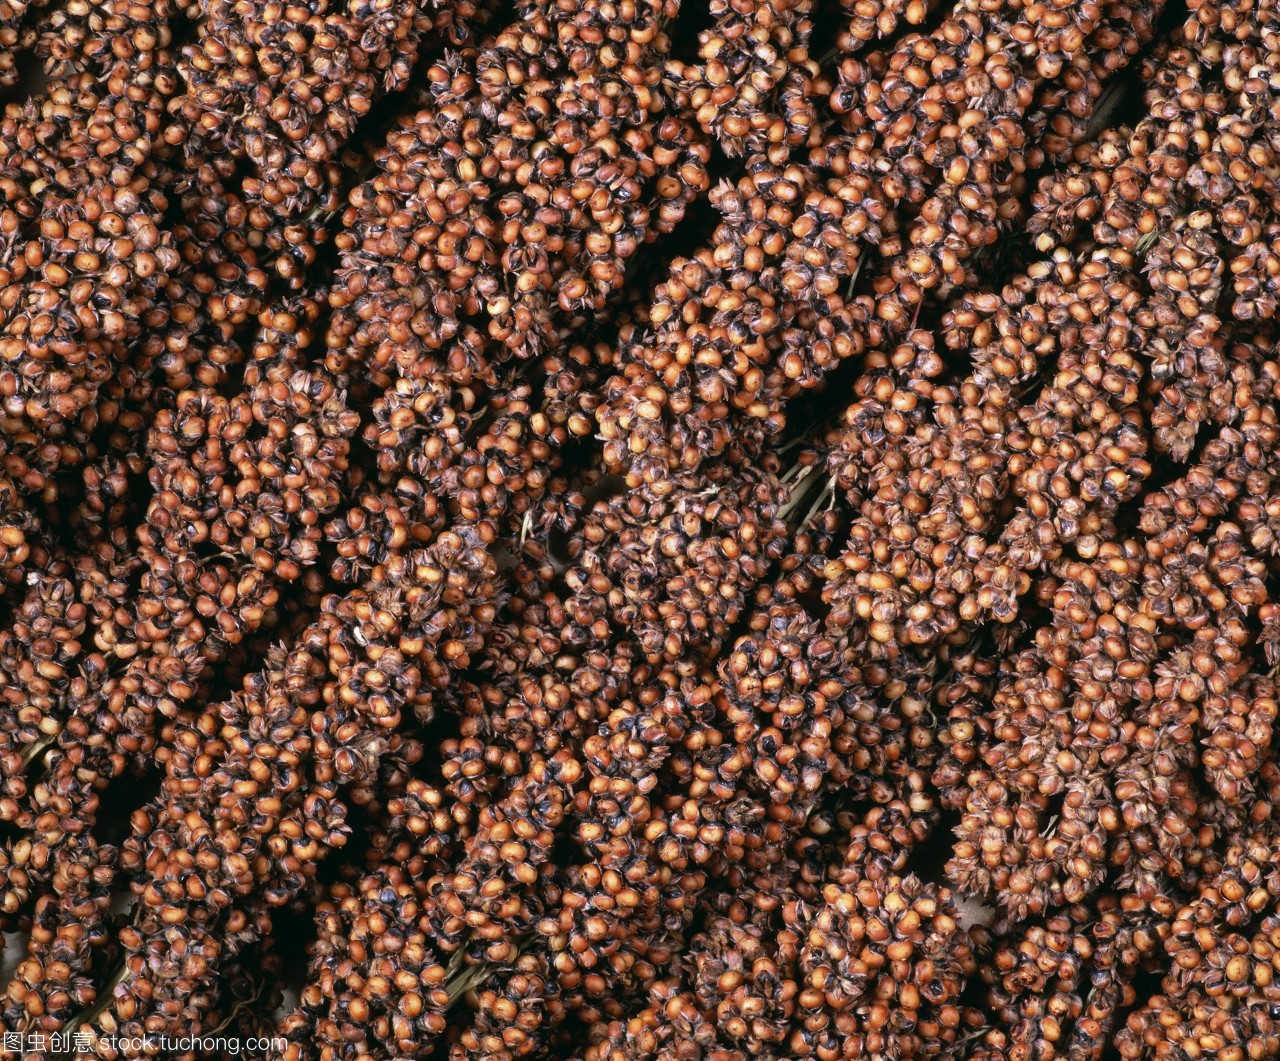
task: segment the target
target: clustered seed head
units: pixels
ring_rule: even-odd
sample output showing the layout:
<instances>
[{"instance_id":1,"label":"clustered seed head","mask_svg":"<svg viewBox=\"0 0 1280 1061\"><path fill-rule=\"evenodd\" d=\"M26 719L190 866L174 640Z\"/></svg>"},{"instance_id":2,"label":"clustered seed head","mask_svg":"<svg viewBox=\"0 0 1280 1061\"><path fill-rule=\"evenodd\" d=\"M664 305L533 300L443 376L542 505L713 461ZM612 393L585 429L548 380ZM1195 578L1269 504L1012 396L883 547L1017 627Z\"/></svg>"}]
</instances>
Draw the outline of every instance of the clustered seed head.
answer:
<instances>
[{"instance_id":1,"label":"clustered seed head","mask_svg":"<svg viewBox=\"0 0 1280 1061\"><path fill-rule=\"evenodd\" d=\"M736 464L754 462L766 440L783 428L782 400L815 385L841 360L862 351L866 308L843 298L841 290L860 256L856 241L874 232L882 204L867 205L833 181L829 191L822 187L820 173L798 164L777 165L757 154L746 161L747 174L733 186L721 184L711 197L722 218L713 245L673 262L644 323L623 331L619 357L620 373L605 384L605 401L597 413L606 461L637 485L694 471L709 457L726 456Z\"/></svg>"},{"instance_id":2,"label":"clustered seed head","mask_svg":"<svg viewBox=\"0 0 1280 1061\"><path fill-rule=\"evenodd\" d=\"M639 1058L1266 1061L1280 1050L1280 763L1276 748L1280 646L1280 361L1275 330L1280 264L1280 12L1273 0L955 0L714 0L701 10L669 0L351 0L53 0L0 7L0 927L17 951L0 1009L4 1033L87 1033L107 1061L132 1037L284 1036L286 1060Z\"/></svg>"},{"instance_id":3,"label":"clustered seed head","mask_svg":"<svg viewBox=\"0 0 1280 1061\"><path fill-rule=\"evenodd\" d=\"M700 126L731 157L767 156L771 162L782 163L795 148L820 144L822 119L812 99L831 90L816 61L810 57L809 46L814 25L812 0L754 3L714 0L708 5L713 27L699 34L698 64L671 63L668 73L677 86L677 99L694 113Z\"/></svg>"},{"instance_id":4,"label":"clustered seed head","mask_svg":"<svg viewBox=\"0 0 1280 1061\"><path fill-rule=\"evenodd\" d=\"M311 979L303 992L298 1011L287 1020L284 1030L292 1036L306 1035L320 1049L340 1056L348 1049L370 1056L374 1050L388 1048L409 1055L442 1034L449 1002L446 967L436 955L425 920L422 887L399 864L382 865L355 882L332 884L315 908L317 935L311 958Z\"/></svg>"},{"instance_id":5,"label":"clustered seed head","mask_svg":"<svg viewBox=\"0 0 1280 1061\"><path fill-rule=\"evenodd\" d=\"M849 1041L876 1056L904 1057L950 1049L975 1018L958 1004L959 995L976 965L968 934L956 924L949 895L910 877L889 876L874 883L847 864L810 899L802 899L780 882L749 882L743 891L718 895L712 901L717 913L695 937L678 967L682 979L660 981L650 989L647 1007L636 1016L602 1025L584 1056L598 1059L648 1056L655 1050L715 1052L724 1056L823 1057Z\"/></svg>"},{"instance_id":6,"label":"clustered seed head","mask_svg":"<svg viewBox=\"0 0 1280 1061\"><path fill-rule=\"evenodd\" d=\"M572 595L566 601L580 621L599 615L620 633L628 632L652 666L695 658L714 659L745 610L749 595L779 551L786 528L777 518L778 490L768 474L746 476L717 485L694 477L625 495L588 515L580 534L570 542L571 566L564 576Z\"/></svg>"}]
</instances>

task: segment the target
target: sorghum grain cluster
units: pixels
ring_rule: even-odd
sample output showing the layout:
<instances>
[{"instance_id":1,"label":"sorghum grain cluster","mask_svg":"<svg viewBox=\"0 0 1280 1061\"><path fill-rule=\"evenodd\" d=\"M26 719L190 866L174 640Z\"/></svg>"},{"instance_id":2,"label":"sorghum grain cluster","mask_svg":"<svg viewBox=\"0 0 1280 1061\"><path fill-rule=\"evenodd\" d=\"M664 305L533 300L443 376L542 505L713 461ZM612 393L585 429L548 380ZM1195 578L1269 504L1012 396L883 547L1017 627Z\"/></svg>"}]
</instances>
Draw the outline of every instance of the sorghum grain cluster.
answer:
<instances>
[{"instance_id":1,"label":"sorghum grain cluster","mask_svg":"<svg viewBox=\"0 0 1280 1061\"><path fill-rule=\"evenodd\" d=\"M1269 0L958 0L683 0L357 1L49 0L0 8L0 928L17 953L0 1001L0 1030L25 1036L80 1032L78 1056L172 1056L159 1037L274 1036L273 1060L775 1058L991 1061L1274 1057L1280 1049L1280 695L1280 358L1275 331L1280 285L1280 10Z\"/></svg>"}]
</instances>

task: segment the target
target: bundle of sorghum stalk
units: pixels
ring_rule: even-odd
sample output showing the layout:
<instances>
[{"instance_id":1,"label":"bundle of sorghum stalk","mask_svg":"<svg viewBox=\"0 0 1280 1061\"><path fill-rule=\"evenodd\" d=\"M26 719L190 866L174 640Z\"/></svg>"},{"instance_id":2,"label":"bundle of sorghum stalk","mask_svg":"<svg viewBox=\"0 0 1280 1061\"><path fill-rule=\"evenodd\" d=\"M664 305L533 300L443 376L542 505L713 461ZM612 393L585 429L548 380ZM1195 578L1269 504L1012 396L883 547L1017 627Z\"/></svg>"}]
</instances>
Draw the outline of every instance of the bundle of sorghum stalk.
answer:
<instances>
[{"instance_id":1,"label":"bundle of sorghum stalk","mask_svg":"<svg viewBox=\"0 0 1280 1061\"><path fill-rule=\"evenodd\" d=\"M17 0L0 8L0 1020L5 1057L212 1059L379 1061L401 1058L1266 1061L1280 1050L1280 200L1280 6L1269 0L704 0Z\"/></svg>"}]
</instances>

